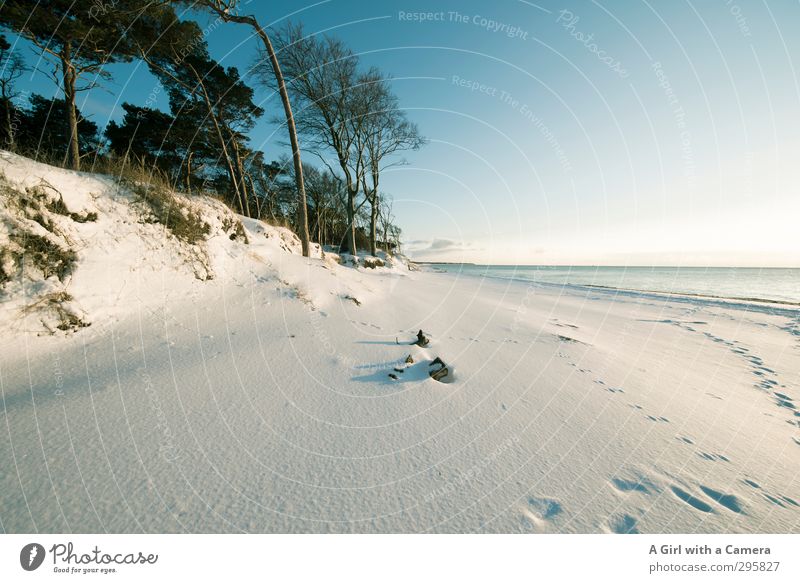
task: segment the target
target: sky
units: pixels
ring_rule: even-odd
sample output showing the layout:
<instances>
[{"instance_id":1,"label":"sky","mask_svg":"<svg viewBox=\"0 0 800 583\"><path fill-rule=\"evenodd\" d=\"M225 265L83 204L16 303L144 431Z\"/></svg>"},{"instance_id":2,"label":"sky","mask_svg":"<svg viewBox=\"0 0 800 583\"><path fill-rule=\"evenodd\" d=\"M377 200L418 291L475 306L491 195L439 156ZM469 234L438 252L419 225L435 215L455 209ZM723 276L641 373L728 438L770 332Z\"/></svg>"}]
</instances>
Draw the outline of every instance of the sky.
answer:
<instances>
[{"instance_id":1,"label":"sky","mask_svg":"<svg viewBox=\"0 0 800 583\"><path fill-rule=\"evenodd\" d=\"M784 0L566 1L470 0L386 1L246 2L244 11L255 14L264 26L278 26L287 20L301 21L308 33L336 35L347 43L366 66L377 66L389 76L401 106L429 141L423 149L403 155L406 163L387 170L382 177L383 189L393 197L396 221L403 230L404 251L419 260L499 264L800 266L800 80L800 37L794 33L800 18L800 2ZM124 101L167 109L167 98L142 62L110 66L114 81L81 95L79 105L100 127L121 116ZM227 66L238 66L247 80L259 46L249 29L200 17L213 56ZM285 129L269 120L281 111L277 95L260 88L256 95L267 112L249 138L271 160L287 153ZM33 71L20 87L53 96L56 87L43 73ZM32 58L33 52L21 41L14 47Z\"/></svg>"}]
</instances>

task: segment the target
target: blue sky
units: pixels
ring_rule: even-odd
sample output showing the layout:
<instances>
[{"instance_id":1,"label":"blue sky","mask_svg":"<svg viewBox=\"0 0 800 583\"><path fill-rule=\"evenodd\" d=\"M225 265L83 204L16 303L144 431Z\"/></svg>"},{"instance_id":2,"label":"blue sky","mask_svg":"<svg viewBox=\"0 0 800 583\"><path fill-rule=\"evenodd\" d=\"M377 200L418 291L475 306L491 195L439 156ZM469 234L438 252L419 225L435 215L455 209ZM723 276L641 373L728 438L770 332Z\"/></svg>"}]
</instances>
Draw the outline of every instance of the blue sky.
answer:
<instances>
[{"instance_id":1,"label":"blue sky","mask_svg":"<svg viewBox=\"0 0 800 583\"><path fill-rule=\"evenodd\" d=\"M344 39L367 65L376 65L391 76L401 104L430 141L424 149L407 155L408 164L388 171L381 181L395 200L395 213L409 252L418 259L529 264L698 265L799 266L800 169L800 85L796 73L800 42L794 26L800 21L800 3L787 1L732 1L528 2L523 0L382 2L331 0L327 2L250 2L246 9L268 25L288 17L304 22L308 32L326 31ZM121 102L145 103L156 84L142 63L113 66L114 82L83 95L83 107L100 126L121 115ZM258 47L249 30L229 23L211 31L207 38L214 58L247 72ZM268 121L280 109L277 97L259 89L267 114L252 134L252 143L274 159L286 152L282 130ZM38 72L23 87L52 95L54 86ZM155 95L157 106L167 108L166 95Z\"/></svg>"}]
</instances>

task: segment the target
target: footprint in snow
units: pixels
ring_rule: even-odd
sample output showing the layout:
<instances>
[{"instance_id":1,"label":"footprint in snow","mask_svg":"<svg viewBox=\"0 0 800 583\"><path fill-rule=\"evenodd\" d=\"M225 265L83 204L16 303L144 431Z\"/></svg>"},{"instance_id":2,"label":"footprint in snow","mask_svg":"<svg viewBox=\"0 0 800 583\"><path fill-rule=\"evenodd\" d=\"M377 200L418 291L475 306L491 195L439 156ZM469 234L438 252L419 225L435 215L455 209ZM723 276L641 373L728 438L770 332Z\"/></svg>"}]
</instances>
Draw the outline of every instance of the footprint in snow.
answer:
<instances>
[{"instance_id":1,"label":"footprint in snow","mask_svg":"<svg viewBox=\"0 0 800 583\"><path fill-rule=\"evenodd\" d=\"M800 503L791 498L784 495L773 495L763 491L762 487L755 481L746 478L741 481L746 485L757 490L761 490L762 495L766 500L775 505L784 508L789 508L789 506L800 507Z\"/></svg>"},{"instance_id":2,"label":"footprint in snow","mask_svg":"<svg viewBox=\"0 0 800 583\"><path fill-rule=\"evenodd\" d=\"M735 495L722 493L706 486L701 485L700 488L707 496L719 504L731 511L738 514L742 514L743 512L741 504L739 500Z\"/></svg>"},{"instance_id":3,"label":"footprint in snow","mask_svg":"<svg viewBox=\"0 0 800 583\"><path fill-rule=\"evenodd\" d=\"M611 481L612 485L618 490L622 492L634 492L649 493L648 489L642 481L629 480L618 478L613 478Z\"/></svg>"},{"instance_id":4,"label":"footprint in snow","mask_svg":"<svg viewBox=\"0 0 800 583\"><path fill-rule=\"evenodd\" d=\"M616 534L640 534L640 531L636 528L637 523L636 519L627 514L624 514L619 516L611 518L609 522L609 529Z\"/></svg>"},{"instance_id":5,"label":"footprint in snow","mask_svg":"<svg viewBox=\"0 0 800 583\"><path fill-rule=\"evenodd\" d=\"M779 499L779 498L767 493L762 493L764 498L771 503L775 505L784 508L788 508L784 501L789 501L795 506L799 505L795 501L789 498L781 497L785 499L783 500Z\"/></svg>"},{"instance_id":6,"label":"footprint in snow","mask_svg":"<svg viewBox=\"0 0 800 583\"><path fill-rule=\"evenodd\" d=\"M706 513L713 513L713 508L708 504L696 497L676 486L671 486L670 488L674 495L687 504L700 511Z\"/></svg>"},{"instance_id":7,"label":"footprint in snow","mask_svg":"<svg viewBox=\"0 0 800 583\"><path fill-rule=\"evenodd\" d=\"M719 454L715 454L704 452L698 452L698 456L706 460L715 462L718 461L730 462L729 458L723 455Z\"/></svg>"},{"instance_id":8,"label":"footprint in snow","mask_svg":"<svg viewBox=\"0 0 800 583\"><path fill-rule=\"evenodd\" d=\"M543 498L529 497L523 512L523 520L528 527L540 531L544 530L548 523L552 522L563 510L561 504L555 500L547 498Z\"/></svg>"}]
</instances>

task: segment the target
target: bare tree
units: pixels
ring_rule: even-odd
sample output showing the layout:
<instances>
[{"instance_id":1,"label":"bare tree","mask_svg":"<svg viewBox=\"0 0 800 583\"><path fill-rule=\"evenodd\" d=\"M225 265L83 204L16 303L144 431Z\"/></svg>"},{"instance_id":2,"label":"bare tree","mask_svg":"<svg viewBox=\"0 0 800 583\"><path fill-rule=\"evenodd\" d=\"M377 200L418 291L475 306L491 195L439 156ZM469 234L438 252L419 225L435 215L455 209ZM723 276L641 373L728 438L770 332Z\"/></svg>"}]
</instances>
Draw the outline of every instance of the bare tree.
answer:
<instances>
[{"instance_id":1,"label":"bare tree","mask_svg":"<svg viewBox=\"0 0 800 583\"><path fill-rule=\"evenodd\" d=\"M346 250L353 254L357 252L355 233L357 214L361 205L356 203L365 170L362 127L368 116L370 95L364 88L368 86L367 78L359 75L357 58L340 40L329 37L305 36L301 25L287 24L277 36L282 61L299 113L297 121L298 130L305 136L307 149L317 155L333 173L333 168L326 157L331 154L343 176L346 212L348 225L344 243Z\"/></svg>"},{"instance_id":2,"label":"bare tree","mask_svg":"<svg viewBox=\"0 0 800 583\"><path fill-rule=\"evenodd\" d=\"M400 231L394 223L393 200L385 194L382 193L378 195L378 218L382 232L384 249L388 255L392 253L391 245L393 241L397 253L400 249L400 241L399 239Z\"/></svg>"},{"instance_id":3,"label":"bare tree","mask_svg":"<svg viewBox=\"0 0 800 583\"><path fill-rule=\"evenodd\" d=\"M380 203L379 190L381 172L389 167L406 163L401 159L391 158L397 152L419 149L425 142L416 125L407 119L405 113L399 110L397 98L391 91L386 80L381 77L377 72L373 72L374 81L369 84L369 90L373 95L370 101L371 108L368 112L366 123L362 124L362 131L367 171L362 178L365 197L369 201L371 209L369 235L371 255L376 255L377 227ZM371 184L367 185L367 174L371 180Z\"/></svg>"}]
</instances>

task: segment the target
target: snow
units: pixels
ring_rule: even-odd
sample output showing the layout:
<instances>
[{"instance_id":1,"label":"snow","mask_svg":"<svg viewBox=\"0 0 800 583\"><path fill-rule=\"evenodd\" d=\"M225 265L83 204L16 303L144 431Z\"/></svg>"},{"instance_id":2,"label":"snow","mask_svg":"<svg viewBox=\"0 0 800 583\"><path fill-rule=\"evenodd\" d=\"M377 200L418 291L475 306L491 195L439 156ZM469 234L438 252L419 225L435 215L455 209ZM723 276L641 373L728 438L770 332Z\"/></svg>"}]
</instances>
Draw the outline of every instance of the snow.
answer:
<instances>
[{"instance_id":1,"label":"snow","mask_svg":"<svg viewBox=\"0 0 800 583\"><path fill-rule=\"evenodd\" d=\"M79 253L78 267L66 287L92 326L48 335L29 317L21 327L19 311L40 288L10 284L0 306L0 384L3 406L0 446L0 527L14 532L795 532L800 518L800 435L795 405L800 399L800 315L798 311L581 289L549 287L413 270L400 258L378 269L340 265L338 257L315 248L313 258L302 258L296 238L287 230L241 218L250 242L231 241L220 225L230 212L214 199L191 198L213 229L201 247L214 278L198 280L191 250L157 225L141 223L130 194L109 179L52 168L3 153L0 168L10 182L31 186L45 179L62 193L71 212L96 211L97 223L62 224ZM439 383L428 377L428 363L438 355L453 369L452 383ZM409 345L421 328L432 340L426 348Z\"/></svg>"}]
</instances>

